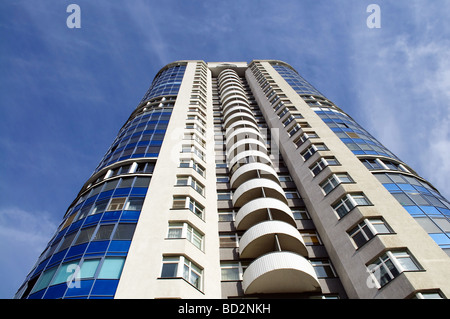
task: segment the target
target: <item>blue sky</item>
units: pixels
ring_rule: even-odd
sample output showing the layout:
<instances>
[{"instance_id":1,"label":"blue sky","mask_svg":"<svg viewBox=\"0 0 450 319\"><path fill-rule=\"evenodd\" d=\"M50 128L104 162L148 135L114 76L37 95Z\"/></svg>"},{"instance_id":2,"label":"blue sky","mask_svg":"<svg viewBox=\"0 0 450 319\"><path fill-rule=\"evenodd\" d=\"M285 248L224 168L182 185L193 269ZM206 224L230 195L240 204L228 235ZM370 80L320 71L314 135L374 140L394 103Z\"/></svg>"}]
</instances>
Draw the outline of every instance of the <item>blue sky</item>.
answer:
<instances>
[{"instance_id":1,"label":"blue sky","mask_svg":"<svg viewBox=\"0 0 450 319\"><path fill-rule=\"evenodd\" d=\"M39 1L3 0L0 4L0 176L0 248L2 255L0 266L0 298L12 297L57 227L66 209L97 165L118 131L142 97L159 69L172 61L186 59L200 59L206 61L250 61L254 59L278 59L289 63L331 100L348 113L392 151L438 188L445 197L450 198L450 54L449 1L395 0L347 0L343 1L315 0L269 1L263 0L191 1L97 0L43 0ZM81 7L81 29L70 29L66 27L67 7L72 2ZM366 8L373 2L381 7L381 29L368 29Z\"/></svg>"}]
</instances>

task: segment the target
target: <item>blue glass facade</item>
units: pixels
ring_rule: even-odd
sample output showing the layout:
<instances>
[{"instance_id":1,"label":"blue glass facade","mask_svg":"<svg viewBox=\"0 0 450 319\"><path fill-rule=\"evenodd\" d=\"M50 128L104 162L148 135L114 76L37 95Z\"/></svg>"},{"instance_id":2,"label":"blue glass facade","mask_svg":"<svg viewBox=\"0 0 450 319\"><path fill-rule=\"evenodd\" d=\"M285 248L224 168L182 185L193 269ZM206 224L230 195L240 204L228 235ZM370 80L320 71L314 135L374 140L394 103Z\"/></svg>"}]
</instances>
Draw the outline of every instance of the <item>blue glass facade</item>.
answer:
<instances>
[{"instance_id":1,"label":"blue glass facade","mask_svg":"<svg viewBox=\"0 0 450 319\"><path fill-rule=\"evenodd\" d=\"M96 169L67 211L57 231L38 260L34 268L29 274L21 288L21 298L36 299L76 299L113 298L114 296L148 189L153 171L171 115L173 107L185 70L185 65L173 65L165 68L158 74L142 101L162 101L167 99L171 103L154 103L149 105L141 103L119 132L116 138Z\"/></svg>"},{"instance_id":2,"label":"blue glass facade","mask_svg":"<svg viewBox=\"0 0 450 319\"><path fill-rule=\"evenodd\" d=\"M418 223L422 225L429 234L442 249L446 250L450 250L450 203L435 190L425 183L414 177L395 173L376 173L375 175L383 185L399 202Z\"/></svg>"},{"instance_id":3,"label":"blue glass facade","mask_svg":"<svg viewBox=\"0 0 450 319\"><path fill-rule=\"evenodd\" d=\"M399 160L398 158L351 118L347 115L335 109L324 107L311 107L331 129L346 145L355 155L379 155L388 157L394 159Z\"/></svg>"},{"instance_id":4,"label":"blue glass facade","mask_svg":"<svg viewBox=\"0 0 450 319\"><path fill-rule=\"evenodd\" d=\"M289 67L285 65L277 64L272 64L273 68L285 79L298 94L305 94L323 96L321 93L302 77L294 70Z\"/></svg>"},{"instance_id":5,"label":"blue glass facade","mask_svg":"<svg viewBox=\"0 0 450 319\"><path fill-rule=\"evenodd\" d=\"M81 197L75 206L69 210L58 232L49 243L46 250L41 256L42 260L31 275L31 279L43 274L30 292L30 299L38 298L99 297L105 298L114 296L121 270L129 249L135 226L138 221L143 202L147 192L151 177L142 175L138 176L132 176L122 175L122 177L115 177L92 188L87 195ZM80 281L75 281L72 288L68 283L69 278L75 274ZM76 284L81 284L81 289Z\"/></svg>"},{"instance_id":6,"label":"blue glass facade","mask_svg":"<svg viewBox=\"0 0 450 319\"><path fill-rule=\"evenodd\" d=\"M139 116L128 122L120 131L116 139L107 152L97 168L96 172L100 170L104 167L112 164L116 162L132 158L149 157L157 157L169 122L172 110L171 108L165 108L163 109L153 109Z\"/></svg>"},{"instance_id":7,"label":"blue glass facade","mask_svg":"<svg viewBox=\"0 0 450 319\"><path fill-rule=\"evenodd\" d=\"M444 198L434 189L422 180L412 176L413 172L405 168L399 158L385 147L350 117L328 100L318 91L297 73L287 66L273 63L273 67L330 128L353 153L358 156L366 167L371 170L384 186L389 191L429 234L441 248L450 255L450 202ZM382 170L390 170L398 172L380 174L375 172Z\"/></svg>"},{"instance_id":8,"label":"blue glass facade","mask_svg":"<svg viewBox=\"0 0 450 319\"><path fill-rule=\"evenodd\" d=\"M177 95L183 78L186 67L185 65L178 65L176 66L170 67L158 73L153 82L141 101L141 103L148 101L153 98L158 96Z\"/></svg>"}]
</instances>

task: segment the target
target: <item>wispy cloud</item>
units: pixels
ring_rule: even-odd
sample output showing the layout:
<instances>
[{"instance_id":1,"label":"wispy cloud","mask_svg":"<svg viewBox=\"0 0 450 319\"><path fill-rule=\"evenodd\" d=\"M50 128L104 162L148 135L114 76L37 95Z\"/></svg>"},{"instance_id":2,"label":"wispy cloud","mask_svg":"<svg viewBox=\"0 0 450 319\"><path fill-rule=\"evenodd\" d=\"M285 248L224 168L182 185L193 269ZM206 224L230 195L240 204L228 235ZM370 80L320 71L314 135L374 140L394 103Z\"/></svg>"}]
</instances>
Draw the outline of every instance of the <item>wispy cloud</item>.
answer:
<instances>
[{"instance_id":1,"label":"wispy cloud","mask_svg":"<svg viewBox=\"0 0 450 319\"><path fill-rule=\"evenodd\" d=\"M0 277L2 286L0 298L12 298L15 293L43 250L51 237L57 226L53 218L48 212L34 211L26 211L18 207L4 207L0 209L0 249L2 252L2 271Z\"/></svg>"},{"instance_id":2,"label":"wispy cloud","mask_svg":"<svg viewBox=\"0 0 450 319\"><path fill-rule=\"evenodd\" d=\"M423 1L413 1L410 5L382 6L382 14L386 14L380 30L355 29L353 33L353 49L354 55L352 73L357 95L354 112L358 112L357 120L398 156L441 191L445 197L450 198L450 181L445 177L450 176L450 166L448 162L450 134L449 128L450 120L449 110L450 98L450 42L447 37L450 33L450 27L445 20L440 20L436 17L449 8L448 4L441 2L437 5L428 5ZM399 14L402 21L408 21L409 27L392 21Z\"/></svg>"}]
</instances>

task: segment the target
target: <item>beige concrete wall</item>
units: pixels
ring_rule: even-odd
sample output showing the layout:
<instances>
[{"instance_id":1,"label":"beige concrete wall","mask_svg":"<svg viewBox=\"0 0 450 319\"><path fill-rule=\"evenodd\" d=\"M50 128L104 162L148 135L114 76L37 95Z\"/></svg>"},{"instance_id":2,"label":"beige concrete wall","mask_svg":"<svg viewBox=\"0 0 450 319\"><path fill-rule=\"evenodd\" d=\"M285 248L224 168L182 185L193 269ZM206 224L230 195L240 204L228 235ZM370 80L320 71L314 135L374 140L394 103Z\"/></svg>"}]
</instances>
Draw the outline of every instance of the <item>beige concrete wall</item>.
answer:
<instances>
[{"instance_id":1,"label":"beige concrete wall","mask_svg":"<svg viewBox=\"0 0 450 319\"><path fill-rule=\"evenodd\" d=\"M350 298L406 298L417 290L438 288L450 297L450 259L373 175L320 118L267 62L262 61L262 65L300 112L330 151L317 153L305 163L298 150L292 142L299 133L290 138L263 93L249 69L246 73L256 99L262 110L269 126L280 129L280 150L329 254L335 268ZM366 267L376 256L387 250L406 247L425 270L418 272L405 272L381 289L369 288L367 284L368 273ZM364 218L370 216L382 216L396 233L388 235L380 235L357 251L346 232ZM330 205L347 192L363 192L374 205L355 208L340 220ZM325 197L319 186L329 172L348 172L356 183L341 185ZM342 165L327 168L317 176L313 176L309 168L317 157L333 154Z\"/></svg>"},{"instance_id":2,"label":"beige concrete wall","mask_svg":"<svg viewBox=\"0 0 450 319\"><path fill-rule=\"evenodd\" d=\"M213 139L213 119L211 106L207 111L207 140L206 159L204 165L206 169L206 180L201 180L192 169L178 168L181 146L189 141L182 141L197 61L189 61L172 114L148 191L116 293L115 298L221 298L218 229L218 221L216 205L217 194L215 188L214 142L207 142ZM163 255L184 255L203 268L203 287L200 291L182 279L160 279ZM204 234L204 250L202 251L185 239L167 239L168 225L169 221L184 221L188 222ZM205 206L204 221L188 210L172 210L173 194L189 194ZM185 173L189 171L205 185L204 197L189 187L174 187L177 173ZM212 105L211 84L211 77L208 73L208 105ZM183 157L190 156L183 153Z\"/></svg>"}]
</instances>

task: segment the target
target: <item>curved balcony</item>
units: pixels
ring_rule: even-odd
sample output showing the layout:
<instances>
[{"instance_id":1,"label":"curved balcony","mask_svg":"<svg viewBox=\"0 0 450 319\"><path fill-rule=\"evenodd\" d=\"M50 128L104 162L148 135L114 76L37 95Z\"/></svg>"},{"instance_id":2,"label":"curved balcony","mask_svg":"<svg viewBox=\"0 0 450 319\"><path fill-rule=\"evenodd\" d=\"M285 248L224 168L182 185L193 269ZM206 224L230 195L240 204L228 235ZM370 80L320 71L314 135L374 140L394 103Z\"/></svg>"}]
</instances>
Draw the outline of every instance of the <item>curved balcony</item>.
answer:
<instances>
[{"instance_id":1,"label":"curved balcony","mask_svg":"<svg viewBox=\"0 0 450 319\"><path fill-rule=\"evenodd\" d=\"M239 106L244 107L250 109L250 107L249 103L239 100L231 100L226 104L222 104L222 110L225 114L227 112L228 108L234 107L235 106Z\"/></svg>"},{"instance_id":2,"label":"curved balcony","mask_svg":"<svg viewBox=\"0 0 450 319\"><path fill-rule=\"evenodd\" d=\"M226 101L229 96L232 96L237 97L238 95L243 97L243 98L247 99L245 92L243 89L233 86L226 90L224 90L224 93L220 95L221 99L221 100Z\"/></svg>"},{"instance_id":3,"label":"curved balcony","mask_svg":"<svg viewBox=\"0 0 450 319\"><path fill-rule=\"evenodd\" d=\"M250 109L244 106L237 106L237 105L231 108L230 108L223 112L223 118L224 122L228 120L226 119L236 113L240 113L243 112L248 114L251 116L253 116L253 114Z\"/></svg>"},{"instance_id":4,"label":"curved balcony","mask_svg":"<svg viewBox=\"0 0 450 319\"><path fill-rule=\"evenodd\" d=\"M243 275L243 289L245 294L285 293L296 293L317 292L321 291L320 285L312 265L303 257L297 254L290 252L274 252L262 256L251 263L245 271Z\"/></svg>"},{"instance_id":5,"label":"curved balcony","mask_svg":"<svg viewBox=\"0 0 450 319\"><path fill-rule=\"evenodd\" d=\"M261 163L249 163L238 168L233 174L230 181L231 188L236 188L240 186L244 182L252 179L261 177L272 180L279 183L277 175L275 171L271 166Z\"/></svg>"},{"instance_id":6,"label":"curved balcony","mask_svg":"<svg viewBox=\"0 0 450 319\"><path fill-rule=\"evenodd\" d=\"M257 123L254 117L250 114L246 112L238 112L229 116L224 122L224 127L226 128L231 124L235 122L240 120L244 120L248 122L253 123L256 125L257 125Z\"/></svg>"},{"instance_id":7,"label":"curved balcony","mask_svg":"<svg viewBox=\"0 0 450 319\"><path fill-rule=\"evenodd\" d=\"M272 164L272 162L269 156L265 153L260 151L254 150L250 150L248 151L244 151L239 153L235 156L230 159L229 163L229 167L232 168L238 162L244 165L251 163L258 163L256 162L263 163L268 165Z\"/></svg>"},{"instance_id":8,"label":"curved balcony","mask_svg":"<svg viewBox=\"0 0 450 319\"><path fill-rule=\"evenodd\" d=\"M241 85L240 84L232 83L228 84L228 83L220 87L220 97L223 99L225 99L225 97L233 93L237 93L236 92L245 96L245 92Z\"/></svg>"},{"instance_id":9,"label":"curved balcony","mask_svg":"<svg viewBox=\"0 0 450 319\"><path fill-rule=\"evenodd\" d=\"M269 209L273 220L279 220L287 223L293 226L296 226L295 220L292 213L291 209L284 202L277 199L271 198L258 198L249 202L248 202L240 208L236 216L235 223L237 230L244 230L250 228L251 226L268 219L268 211Z\"/></svg>"},{"instance_id":10,"label":"curved balcony","mask_svg":"<svg viewBox=\"0 0 450 319\"><path fill-rule=\"evenodd\" d=\"M229 127L225 132L226 140L227 147L231 147L231 143L235 143L242 139L247 138L253 138L262 141L264 141L261 134L255 126L254 124L241 127L237 126L240 124L244 125L250 123L247 121L239 121L232 123L234 124L238 123L238 125L234 125Z\"/></svg>"},{"instance_id":11,"label":"curved balcony","mask_svg":"<svg viewBox=\"0 0 450 319\"><path fill-rule=\"evenodd\" d=\"M294 252L302 256L307 257L308 253L304 242L298 230L290 224L280 221L272 220L264 221L253 226L244 233L239 243L240 251L240 258L256 258L272 251L277 247L277 238L280 250Z\"/></svg>"},{"instance_id":12,"label":"curved balcony","mask_svg":"<svg viewBox=\"0 0 450 319\"><path fill-rule=\"evenodd\" d=\"M231 145L231 147L227 147L227 155L229 158L236 155L241 152L243 151L252 150L256 150L268 153L265 143L264 143L260 140L252 138L245 138L239 140Z\"/></svg>"},{"instance_id":13,"label":"curved balcony","mask_svg":"<svg viewBox=\"0 0 450 319\"><path fill-rule=\"evenodd\" d=\"M221 98L222 105L227 105L227 104L232 102L233 101L240 101L246 103L248 103L248 100L246 96L244 95L228 95L226 98L222 99Z\"/></svg>"},{"instance_id":14,"label":"curved balcony","mask_svg":"<svg viewBox=\"0 0 450 319\"><path fill-rule=\"evenodd\" d=\"M234 85L232 86L237 86L242 87L242 83L241 82L236 76L232 75L227 75L227 76L222 78L222 82L218 83L219 85L219 92L228 87Z\"/></svg>"},{"instance_id":15,"label":"curved balcony","mask_svg":"<svg viewBox=\"0 0 450 319\"><path fill-rule=\"evenodd\" d=\"M264 197L268 197L275 198L284 202L287 204L287 200L284 192L281 186L277 183L271 180L263 178L257 178L245 182L238 187L234 193L232 201L234 207L238 207L242 206L246 203L257 198Z\"/></svg>"},{"instance_id":16,"label":"curved balcony","mask_svg":"<svg viewBox=\"0 0 450 319\"><path fill-rule=\"evenodd\" d=\"M218 75L218 84L220 87L227 78L233 78L239 80L239 77L236 72L230 69L227 69L223 71Z\"/></svg>"}]
</instances>

